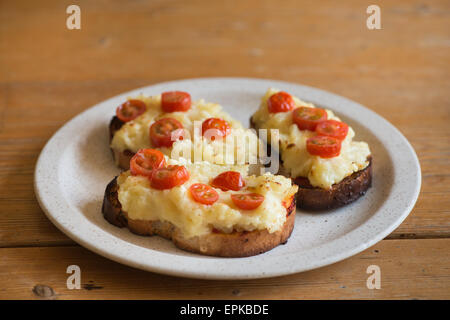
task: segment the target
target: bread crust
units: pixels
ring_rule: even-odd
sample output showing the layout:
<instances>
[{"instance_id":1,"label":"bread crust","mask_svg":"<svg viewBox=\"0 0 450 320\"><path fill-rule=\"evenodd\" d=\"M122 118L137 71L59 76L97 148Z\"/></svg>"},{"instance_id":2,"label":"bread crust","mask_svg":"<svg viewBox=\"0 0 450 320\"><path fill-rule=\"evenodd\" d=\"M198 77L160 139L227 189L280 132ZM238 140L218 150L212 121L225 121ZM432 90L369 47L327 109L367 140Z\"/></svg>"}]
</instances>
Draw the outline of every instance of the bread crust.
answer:
<instances>
[{"instance_id":1,"label":"bread crust","mask_svg":"<svg viewBox=\"0 0 450 320\"><path fill-rule=\"evenodd\" d=\"M255 255L268 251L281 244L286 243L294 228L295 216L295 197L293 196L290 206L286 209L287 213L286 221L280 231L270 233L266 230L235 232L228 234L216 231L206 235L189 238L185 238L180 229L169 222L159 221L135 220L129 218L126 212L124 212L118 198L118 185L116 176L106 187L102 209L103 214L105 219L112 224L119 227L126 227L133 233L144 236L158 235L170 240L178 247L184 250L204 255L224 257L243 257Z\"/></svg>"},{"instance_id":2,"label":"bread crust","mask_svg":"<svg viewBox=\"0 0 450 320\"><path fill-rule=\"evenodd\" d=\"M353 202L365 194L367 190L371 187L372 181L372 161L369 157L369 165L362 170L355 172L338 183L333 185L330 189L323 189L318 187L314 187L310 184L308 179L303 177L297 177L292 181L300 187L296 196L297 205L302 208L312 210L322 210L335 208L343 206Z\"/></svg>"},{"instance_id":3,"label":"bread crust","mask_svg":"<svg viewBox=\"0 0 450 320\"><path fill-rule=\"evenodd\" d=\"M116 164L118 167L124 170L128 170L131 158L133 157L135 153L127 149L121 152L121 151L111 148L112 154ZM109 136L110 144L115 134L115 133L126 123L122 121L116 116L114 116L111 120L109 126Z\"/></svg>"},{"instance_id":4,"label":"bread crust","mask_svg":"<svg viewBox=\"0 0 450 320\"><path fill-rule=\"evenodd\" d=\"M373 159L371 155L368 158L369 163L367 167L345 178L340 182L334 185L329 189L325 189L312 186L306 177L291 178L293 182L299 187L296 197L296 202L298 207L304 209L316 211L337 208L352 203L365 194L372 184L372 163ZM283 171L283 164L280 153L279 157L280 165L280 171ZM256 129L256 125L250 117L250 127ZM268 144L268 148L270 148L270 144Z\"/></svg>"}]
</instances>

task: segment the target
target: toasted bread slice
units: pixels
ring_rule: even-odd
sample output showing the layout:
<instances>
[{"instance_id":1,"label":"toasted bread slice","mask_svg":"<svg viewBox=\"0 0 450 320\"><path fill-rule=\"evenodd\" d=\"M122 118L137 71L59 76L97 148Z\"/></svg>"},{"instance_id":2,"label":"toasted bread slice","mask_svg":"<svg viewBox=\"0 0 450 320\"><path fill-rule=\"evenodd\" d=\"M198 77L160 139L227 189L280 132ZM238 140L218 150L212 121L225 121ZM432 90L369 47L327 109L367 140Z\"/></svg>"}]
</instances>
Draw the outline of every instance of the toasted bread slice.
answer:
<instances>
[{"instance_id":1,"label":"toasted bread slice","mask_svg":"<svg viewBox=\"0 0 450 320\"><path fill-rule=\"evenodd\" d=\"M206 235L189 238L184 237L178 228L169 222L161 221L134 220L128 218L127 213L122 210L122 207L118 199L118 186L116 176L108 185L105 192L102 210L105 219L112 224L119 227L126 227L133 233L144 236L158 235L173 241L174 244L181 249L204 255L226 257L243 257L250 256L262 253L272 249L280 244L286 243L294 228L295 216L295 199L292 195L291 205L286 209L287 217L283 226L280 230L270 233L266 230L235 232L230 233L212 232Z\"/></svg>"},{"instance_id":2,"label":"toasted bread slice","mask_svg":"<svg viewBox=\"0 0 450 320\"><path fill-rule=\"evenodd\" d=\"M296 195L296 203L299 208L311 210L322 210L336 208L346 205L356 200L365 194L367 190L371 187L372 181L372 156L368 157L369 165L362 170L355 172L338 183L334 184L330 189L324 189L312 186L309 182L308 178L302 177L291 178L293 182L299 187L299 189ZM279 154L280 172L284 172L283 166L283 162ZM256 129L256 127L251 117L250 120L250 127ZM270 145L268 144L268 150L270 150Z\"/></svg>"}]
</instances>

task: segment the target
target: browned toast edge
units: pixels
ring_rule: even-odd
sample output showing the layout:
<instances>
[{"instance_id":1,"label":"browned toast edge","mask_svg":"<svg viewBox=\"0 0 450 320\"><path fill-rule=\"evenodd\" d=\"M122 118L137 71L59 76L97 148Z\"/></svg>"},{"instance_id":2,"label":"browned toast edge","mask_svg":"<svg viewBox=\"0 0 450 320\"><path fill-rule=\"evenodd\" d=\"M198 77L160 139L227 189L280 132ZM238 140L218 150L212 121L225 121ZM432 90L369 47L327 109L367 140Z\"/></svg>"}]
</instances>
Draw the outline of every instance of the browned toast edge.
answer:
<instances>
[{"instance_id":1,"label":"browned toast edge","mask_svg":"<svg viewBox=\"0 0 450 320\"><path fill-rule=\"evenodd\" d=\"M121 152L112 148L111 147L112 154L115 161L119 168L120 168L124 170L128 170L129 168L129 164L131 159L134 155L135 153L129 150L125 150ZM109 124L109 140L111 144L111 142L113 138L115 133L126 123L122 121L116 116L115 117L114 115Z\"/></svg>"}]
</instances>

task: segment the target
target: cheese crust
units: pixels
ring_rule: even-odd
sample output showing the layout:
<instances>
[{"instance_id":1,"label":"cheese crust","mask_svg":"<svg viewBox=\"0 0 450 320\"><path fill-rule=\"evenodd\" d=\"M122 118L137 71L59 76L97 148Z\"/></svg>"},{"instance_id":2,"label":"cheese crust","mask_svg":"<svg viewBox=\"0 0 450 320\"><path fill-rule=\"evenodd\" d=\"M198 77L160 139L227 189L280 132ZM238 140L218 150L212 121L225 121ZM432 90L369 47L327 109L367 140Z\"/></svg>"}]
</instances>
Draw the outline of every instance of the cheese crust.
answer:
<instances>
[{"instance_id":1,"label":"cheese crust","mask_svg":"<svg viewBox=\"0 0 450 320\"><path fill-rule=\"evenodd\" d=\"M188 169L190 176L189 180L182 185L166 190L157 190L150 187L149 179L142 176L133 176L127 171L122 173L117 179L118 187L118 199L129 219L134 220L156 221L169 222L182 231L183 237L189 238L209 234L214 230L229 234L233 232L266 230L270 233L278 231L282 228L286 220L286 199L292 199L299 188L287 178L268 173L258 176L248 174L248 166L232 166L216 165L208 163L192 163L184 159L167 159L168 164L176 164L183 165ZM195 183L202 183L209 184L210 180L219 174L231 170L240 172L247 186L239 191L225 191L215 188L219 195L219 200L211 205L206 205L195 202L189 193L189 187ZM264 195L264 202L254 210L239 210L231 200L230 195L234 193L244 193L247 192L254 192Z\"/></svg>"},{"instance_id":2,"label":"cheese crust","mask_svg":"<svg viewBox=\"0 0 450 320\"><path fill-rule=\"evenodd\" d=\"M191 108L185 112L164 113L161 108L161 95L149 96L142 95L132 98L143 101L146 105L146 111L135 119L124 124L114 133L110 145L111 149L116 153L130 152L135 154L139 149L148 148L155 148L151 144L149 136L149 128L156 121L163 118L171 117L181 122L188 134L187 138L177 141L169 148L156 148L168 156L175 159L183 158L195 161L207 161L216 164L256 164L258 160L258 154L261 150L259 139L253 130L244 128L241 123L225 112L219 104L211 103L201 100L193 102ZM224 139L217 139L213 141L209 139L203 139L201 133L201 123L208 118L219 118L228 122L231 128L231 134ZM118 160L116 156L116 165Z\"/></svg>"}]
</instances>

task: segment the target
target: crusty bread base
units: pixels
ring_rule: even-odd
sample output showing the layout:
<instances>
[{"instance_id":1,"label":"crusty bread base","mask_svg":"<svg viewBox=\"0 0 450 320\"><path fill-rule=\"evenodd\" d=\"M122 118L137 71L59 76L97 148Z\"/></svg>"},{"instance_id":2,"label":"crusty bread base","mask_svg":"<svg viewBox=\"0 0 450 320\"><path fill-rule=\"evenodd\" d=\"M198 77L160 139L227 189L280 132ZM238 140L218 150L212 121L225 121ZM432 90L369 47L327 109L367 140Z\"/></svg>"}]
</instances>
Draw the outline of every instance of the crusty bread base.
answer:
<instances>
[{"instance_id":1,"label":"crusty bread base","mask_svg":"<svg viewBox=\"0 0 450 320\"><path fill-rule=\"evenodd\" d=\"M314 210L322 210L340 207L353 202L365 194L367 190L371 187L372 179L372 162L370 157L369 160L369 165L362 170L355 172L338 183L333 185L329 190L311 186L307 178L298 177L292 181L300 187L296 197L298 206L305 209Z\"/></svg>"},{"instance_id":2,"label":"crusty bread base","mask_svg":"<svg viewBox=\"0 0 450 320\"><path fill-rule=\"evenodd\" d=\"M296 203L299 208L311 210L323 210L335 208L343 206L353 202L365 194L367 190L371 187L372 181L372 156L368 157L369 165L362 170L355 172L338 183L333 185L330 189L324 189L317 187L313 187L309 182L308 178L303 177L291 178L296 185L298 185L299 189L296 196ZM279 174L284 173L283 163L280 155L279 154L280 167ZM250 127L256 129L257 129L251 117L250 120ZM270 143L266 146L270 151Z\"/></svg>"},{"instance_id":3,"label":"crusty bread base","mask_svg":"<svg viewBox=\"0 0 450 320\"><path fill-rule=\"evenodd\" d=\"M129 168L129 164L131 159L134 155L135 153L129 150L120 151L116 149L111 148L111 149L113 156L115 162L118 167L124 170L128 170ZM122 121L116 116L114 116L111 120L109 124L109 138L111 144L112 138L113 140L114 135L125 123Z\"/></svg>"},{"instance_id":4,"label":"crusty bread base","mask_svg":"<svg viewBox=\"0 0 450 320\"><path fill-rule=\"evenodd\" d=\"M229 234L218 232L212 232L206 235L189 238L185 238L181 232L181 230L169 222L157 221L137 220L129 219L126 212L122 211L121 206L118 200L118 186L115 177L108 185L106 189L102 209L103 215L108 222L119 227L126 227L132 232L136 234L145 236L158 235L170 240L178 247L185 250L205 255L225 257L241 257L250 256L262 253L272 249L280 244L284 244L291 234L294 227L295 217L295 198L293 197L290 205L287 209L287 218L281 230L271 233L266 230L235 232Z\"/></svg>"},{"instance_id":5,"label":"crusty bread base","mask_svg":"<svg viewBox=\"0 0 450 320\"><path fill-rule=\"evenodd\" d=\"M114 160L117 166L122 169L125 170L129 170L130 166L130 161L132 157L136 154L128 150L126 150L122 152L115 149L111 148L113 155Z\"/></svg>"}]
</instances>

